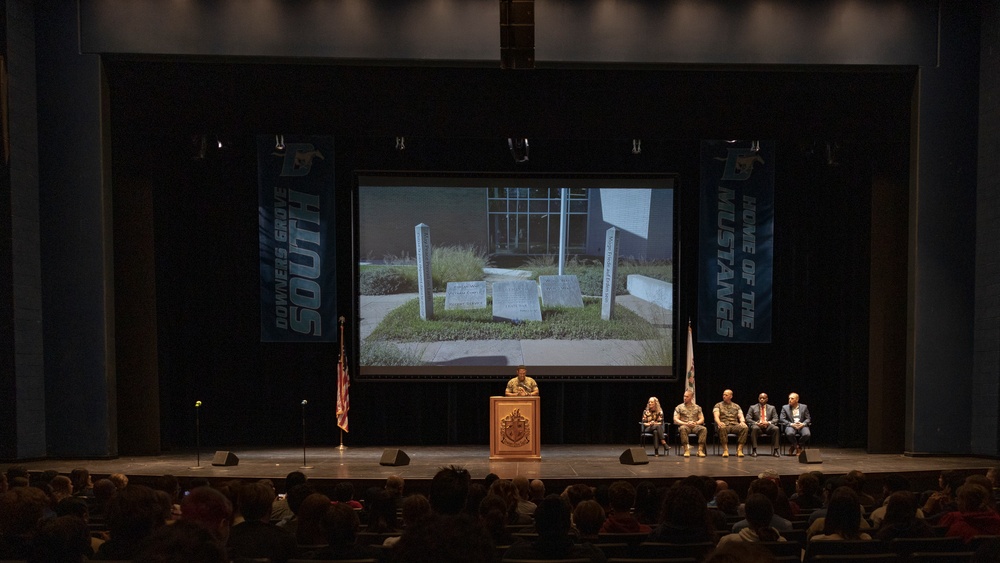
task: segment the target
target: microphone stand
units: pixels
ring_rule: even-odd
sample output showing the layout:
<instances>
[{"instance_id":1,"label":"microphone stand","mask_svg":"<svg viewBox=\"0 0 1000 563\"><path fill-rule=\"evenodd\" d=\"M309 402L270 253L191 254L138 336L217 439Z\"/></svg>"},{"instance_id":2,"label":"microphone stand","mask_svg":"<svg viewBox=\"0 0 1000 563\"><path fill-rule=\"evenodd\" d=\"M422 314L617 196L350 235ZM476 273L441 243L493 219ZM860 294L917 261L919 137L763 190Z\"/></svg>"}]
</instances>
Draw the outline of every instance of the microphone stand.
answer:
<instances>
[{"instance_id":1,"label":"microphone stand","mask_svg":"<svg viewBox=\"0 0 1000 563\"><path fill-rule=\"evenodd\" d=\"M196 466L190 467L188 468L194 470L203 469L200 465L200 408L202 403L199 399L195 404L196 440Z\"/></svg>"},{"instance_id":2,"label":"microphone stand","mask_svg":"<svg viewBox=\"0 0 1000 563\"><path fill-rule=\"evenodd\" d=\"M307 400L303 400L301 403L302 409L302 434L303 456L303 463L300 469L310 469L313 467L307 465L306 456L306 410Z\"/></svg>"}]
</instances>

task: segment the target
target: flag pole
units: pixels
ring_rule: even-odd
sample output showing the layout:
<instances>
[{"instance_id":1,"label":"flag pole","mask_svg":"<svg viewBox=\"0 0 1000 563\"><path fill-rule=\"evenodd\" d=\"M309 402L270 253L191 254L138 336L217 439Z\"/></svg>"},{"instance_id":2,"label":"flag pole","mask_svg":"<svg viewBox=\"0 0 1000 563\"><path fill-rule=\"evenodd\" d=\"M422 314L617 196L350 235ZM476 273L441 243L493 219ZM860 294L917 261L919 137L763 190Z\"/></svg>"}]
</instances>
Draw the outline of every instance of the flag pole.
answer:
<instances>
[{"instance_id":1,"label":"flag pole","mask_svg":"<svg viewBox=\"0 0 1000 563\"><path fill-rule=\"evenodd\" d=\"M344 340L344 329L345 317L339 316L339 329L340 351L338 363L337 378L337 422L340 433L340 443L337 449L342 452L347 449L344 442L345 427L347 423L347 412L349 405L347 396L349 383L349 379L348 368L346 364Z\"/></svg>"}]
</instances>

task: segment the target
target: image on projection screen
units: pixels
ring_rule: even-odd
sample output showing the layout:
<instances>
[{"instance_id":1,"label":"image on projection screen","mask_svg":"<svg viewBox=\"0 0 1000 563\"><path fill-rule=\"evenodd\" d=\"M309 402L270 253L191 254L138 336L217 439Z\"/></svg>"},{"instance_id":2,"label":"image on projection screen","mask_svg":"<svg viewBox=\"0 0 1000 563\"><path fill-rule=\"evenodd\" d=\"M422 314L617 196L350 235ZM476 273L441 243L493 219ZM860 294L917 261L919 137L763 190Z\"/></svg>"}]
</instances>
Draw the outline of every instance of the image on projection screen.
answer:
<instances>
[{"instance_id":1,"label":"image on projection screen","mask_svg":"<svg viewBox=\"0 0 1000 563\"><path fill-rule=\"evenodd\" d=\"M357 259L359 378L485 378L512 374L516 365L529 365L530 375L593 378L673 378L675 357L674 178L423 178L391 176L360 177L356 200L358 225Z\"/></svg>"}]
</instances>

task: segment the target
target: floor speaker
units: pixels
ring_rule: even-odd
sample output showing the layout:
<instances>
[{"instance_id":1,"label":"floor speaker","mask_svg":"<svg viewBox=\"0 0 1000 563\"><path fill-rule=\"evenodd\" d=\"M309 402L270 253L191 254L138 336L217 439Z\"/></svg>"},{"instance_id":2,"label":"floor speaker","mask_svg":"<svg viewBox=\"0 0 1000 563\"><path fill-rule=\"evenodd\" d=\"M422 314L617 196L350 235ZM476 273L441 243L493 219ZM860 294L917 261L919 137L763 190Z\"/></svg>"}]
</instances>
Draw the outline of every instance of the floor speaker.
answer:
<instances>
[{"instance_id":1,"label":"floor speaker","mask_svg":"<svg viewBox=\"0 0 1000 563\"><path fill-rule=\"evenodd\" d=\"M409 464L409 457L402 450L396 449L385 449L381 457L379 464L385 466L403 466Z\"/></svg>"},{"instance_id":2,"label":"floor speaker","mask_svg":"<svg viewBox=\"0 0 1000 563\"><path fill-rule=\"evenodd\" d=\"M822 463L822 455L819 449L811 449L807 450L804 450L800 453L798 458L800 463Z\"/></svg>"},{"instance_id":3,"label":"floor speaker","mask_svg":"<svg viewBox=\"0 0 1000 563\"><path fill-rule=\"evenodd\" d=\"M621 464L632 465L648 464L649 462L648 456L644 448L640 447L632 447L627 449L620 455L619 460Z\"/></svg>"},{"instance_id":4,"label":"floor speaker","mask_svg":"<svg viewBox=\"0 0 1000 563\"><path fill-rule=\"evenodd\" d=\"M234 466L238 465L239 459L235 454L229 451L216 451L213 458L212 463L213 466Z\"/></svg>"}]
</instances>

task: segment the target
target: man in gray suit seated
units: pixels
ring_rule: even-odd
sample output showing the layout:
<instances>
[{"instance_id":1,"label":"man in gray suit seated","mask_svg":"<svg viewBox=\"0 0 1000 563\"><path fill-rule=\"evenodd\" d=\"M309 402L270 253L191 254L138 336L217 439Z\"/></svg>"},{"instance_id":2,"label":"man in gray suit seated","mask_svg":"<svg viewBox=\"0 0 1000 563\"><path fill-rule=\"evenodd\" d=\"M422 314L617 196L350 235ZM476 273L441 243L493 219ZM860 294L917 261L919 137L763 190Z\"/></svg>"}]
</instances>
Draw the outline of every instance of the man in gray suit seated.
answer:
<instances>
[{"instance_id":1,"label":"man in gray suit seated","mask_svg":"<svg viewBox=\"0 0 1000 563\"><path fill-rule=\"evenodd\" d=\"M809 442L810 436L810 432L811 418L807 406L804 404L799 403L799 395L793 392L789 396L789 400L788 404L783 406L780 415L780 420L786 436L792 444L792 450L789 455L799 455L802 450L802 446Z\"/></svg>"}]
</instances>

